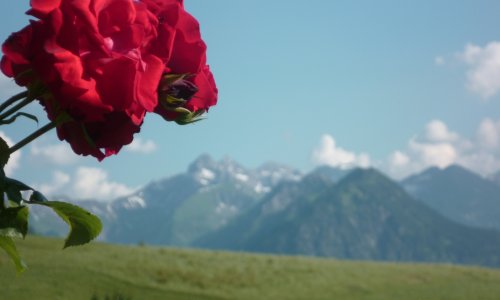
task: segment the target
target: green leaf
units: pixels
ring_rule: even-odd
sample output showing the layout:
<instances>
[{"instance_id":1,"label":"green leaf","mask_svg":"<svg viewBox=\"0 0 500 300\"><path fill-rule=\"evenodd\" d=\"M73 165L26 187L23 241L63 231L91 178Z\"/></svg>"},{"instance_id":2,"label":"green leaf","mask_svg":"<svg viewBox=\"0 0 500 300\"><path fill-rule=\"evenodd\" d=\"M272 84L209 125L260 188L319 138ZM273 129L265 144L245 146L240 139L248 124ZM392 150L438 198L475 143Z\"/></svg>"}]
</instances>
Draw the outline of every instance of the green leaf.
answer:
<instances>
[{"instance_id":1,"label":"green leaf","mask_svg":"<svg viewBox=\"0 0 500 300\"><path fill-rule=\"evenodd\" d=\"M190 110L184 109L189 112L187 113L186 113L182 111L178 111L179 115L175 120L176 123L180 125L185 125L197 122L203 120L202 115L203 115L205 111L204 110L200 110L193 112L188 111Z\"/></svg>"},{"instance_id":2,"label":"green leaf","mask_svg":"<svg viewBox=\"0 0 500 300\"><path fill-rule=\"evenodd\" d=\"M14 186L7 186L6 190L5 191L7 195L8 200L12 201L16 203L20 204L23 199L22 200L22 196L21 191Z\"/></svg>"},{"instance_id":3,"label":"green leaf","mask_svg":"<svg viewBox=\"0 0 500 300\"><path fill-rule=\"evenodd\" d=\"M166 80L167 84L171 84L178 80L180 80L185 78L189 75L185 74L168 74L163 77L163 80Z\"/></svg>"},{"instance_id":4,"label":"green leaf","mask_svg":"<svg viewBox=\"0 0 500 300\"><path fill-rule=\"evenodd\" d=\"M1 182L2 186L1 188L4 190L7 195L8 200L12 201L18 204L20 204L22 200L22 196L21 191L33 191L33 188L32 188L25 184L17 180L5 177Z\"/></svg>"},{"instance_id":5,"label":"green leaf","mask_svg":"<svg viewBox=\"0 0 500 300\"><path fill-rule=\"evenodd\" d=\"M29 201L32 202L44 202L48 201L46 197L41 193L38 191L34 191L30 197Z\"/></svg>"},{"instance_id":6,"label":"green leaf","mask_svg":"<svg viewBox=\"0 0 500 300\"><path fill-rule=\"evenodd\" d=\"M12 186L19 190L19 191L23 191L34 190L31 187L17 180L9 178L5 178L4 182L6 186Z\"/></svg>"},{"instance_id":7,"label":"green leaf","mask_svg":"<svg viewBox=\"0 0 500 300\"><path fill-rule=\"evenodd\" d=\"M24 206L17 207L11 207L0 211L0 234L7 236L20 236L24 238L28 231L28 219L29 211L28 207Z\"/></svg>"},{"instance_id":8,"label":"green leaf","mask_svg":"<svg viewBox=\"0 0 500 300\"><path fill-rule=\"evenodd\" d=\"M183 107L176 107L176 108L172 110L177 113L189 115L193 113L189 110Z\"/></svg>"},{"instance_id":9,"label":"green leaf","mask_svg":"<svg viewBox=\"0 0 500 300\"><path fill-rule=\"evenodd\" d=\"M32 202L32 203L49 207L55 211L70 227L70 231L66 239L64 247L65 248L78 245L86 244L98 236L102 229L102 224L99 218L82 208L72 204L56 201L47 201L45 202Z\"/></svg>"},{"instance_id":10,"label":"green leaf","mask_svg":"<svg viewBox=\"0 0 500 300\"><path fill-rule=\"evenodd\" d=\"M3 170L3 168L7 163L10 157L10 151L9 147L7 143L4 139L0 137L0 166Z\"/></svg>"},{"instance_id":11,"label":"green leaf","mask_svg":"<svg viewBox=\"0 0 500 300\"><path fill-rule=\"evenodd\" d=\"M170 95L167 95L166 100L165 100L169 105L176 106L182 105L186 103L187 101L183 99L177 98Z\"/></svg>"},{"instance_id":12,"label":"green leaf","mask_svg":"<svg viewBox=\"0 0 500 300\"><path fill-rule=\"evenodd\" d=\"M23 262L18 252L14 242L11 237L0 235L0 247L4 249L14 263L16 267L17 272L20 273L26 270L27 268L26 264Z\"/></svg>"}]
</instances>

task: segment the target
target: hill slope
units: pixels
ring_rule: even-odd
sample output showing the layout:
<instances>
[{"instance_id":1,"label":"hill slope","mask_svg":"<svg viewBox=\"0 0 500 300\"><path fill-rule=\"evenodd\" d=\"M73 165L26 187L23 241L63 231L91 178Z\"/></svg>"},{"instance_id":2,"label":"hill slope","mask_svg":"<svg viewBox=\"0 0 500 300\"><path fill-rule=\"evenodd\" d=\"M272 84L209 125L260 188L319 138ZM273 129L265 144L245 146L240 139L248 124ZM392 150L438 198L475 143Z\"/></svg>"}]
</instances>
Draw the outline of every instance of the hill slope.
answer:
<instances>
[{"instance_id":1,"label":"hill slope","mask_svg":"<svg viewBox=\"0 0 500 300\"><path fill-rule=\"evenodd\" d=\"M397 184L373 169L365 170L358 169L349 174L336 185L330 185L320 178L306 177L302 182L283 185L273 191L253 209L226 226L198 241L197 246L218 249L239 250L272 253L299 254L355 259L438 262L448 262L500 266L500 232L470 228L450 221L418 201L414 200Z\"/></svg>"},{"instance_id":2,"label":"hill slope","mask_svg":"<svg viewBox=\"0 0 500 300\"><path fill-rule=\"evenodd\" d=\"M466 225L485 228L494 228L500 230L500 186L462 167L454 165L444 169L430 168L419 174L414 175L402 181L402 184L411 195L427 204L427 205L453 220Z\"/></svg>"},{"instance_id":3,"label":"hill slope","mask_svg":"<svg viewBox=\"0 0 500 300\"><path fill-rule=\"evenodd\" d=\"M172 249L164 248L116 246L96 243L86 246L61 250L62 240L30 237L25 241L21 241L19 249L30 267L25 273L17 277L12 266L3 253L0 253L0 281L2 285L1 299L18 300L32 299L43 300L89 300L96 294L102 300L107 295L119 294L131 300L154 299L185 300L189 299L206 300L304 299L313 300L341 299L346 300L401 300L433 299L448 300L468 300L472 299L495 300L500 298L500 271L476 268L439 265L390 264L365 262L354 262L296 257L285 257Z\"/></svg>"},{"instance_id":4,"label":"hill slope","mask_svg":"<svg viewBox=\"0 0 500 300\"><path fill-rule=\"evenodd\" d=\"M207 155L202 155L191 164L186 172L148 184L133 194L107 203L92 201L81 201L75 203L88 209L100 217L104 224L104 231L100 238L109 242L128 244L146 243L150 244L184 246L204 234L221 227L234 217L245 211L259 201L265 193L282 180L297 180L302 176L300 172L286 166L274 163L267 163L256 169L247 169L227 157L217 162ZM61 221L48 209L35 207L32 211L30 223L33 230L41 235L62 236L66 229L65 224ZM73 202L67 198L65 201Z\"/></svg>"}]
</instances>

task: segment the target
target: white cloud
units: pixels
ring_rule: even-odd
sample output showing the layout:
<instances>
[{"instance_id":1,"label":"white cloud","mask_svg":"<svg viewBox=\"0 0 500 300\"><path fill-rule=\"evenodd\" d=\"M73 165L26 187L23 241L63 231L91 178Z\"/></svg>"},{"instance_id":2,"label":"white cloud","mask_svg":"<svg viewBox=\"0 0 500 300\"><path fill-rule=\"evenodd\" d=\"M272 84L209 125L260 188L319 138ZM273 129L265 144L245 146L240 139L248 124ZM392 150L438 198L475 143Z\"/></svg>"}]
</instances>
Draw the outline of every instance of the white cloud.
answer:
<instances>
[{"instance_id":1,"label":"white cloud","mask_svg":"<svg viewBox=\"0 0 500 300\"><path fill-rule=\"evenodd\" d=\"M490 119L484 119L481 123L479 127L477 135L478 135L478 139L482 146L488 149L496 149L500 148L500 120L496 121L496 122Z\"/></svg>"},{"instance_id":2,"label":"white cloud","mask_svg":"<svg viewBox=\"0 0 500 300\"><path fill-rule=\"evenodd\" d=\"M359 154L349 151L337 146L335 140L331 135L326 134L321 137L320 145L317 148L313 150L312 157L313 162L317 165L327 165L340 168L345 169L357 166L362 167L369 167L371 163L370 157L366 154L363 153Z\"/></svg>"},{"instance_id":3,"label":"white cloud","mask_svg":"<svg viewBox=\"0 0 500 300\"><path fill-rule=\"evenodd\" d=\"M454 141L458 139L458 134L450 131L449 130L446 125L446 124L439 120L434 120L430 122L429 122L426 127L425 135L428 140L434 142L450 142Z\"/></svg>"},{"instance_id":4,"label":"white cloud","mask_svg":"<svg viewBox=\"0 0 500 300\"><path fill-rule=\"evenodd\" d=\"M101 201L109 201L119 197L131 194L136 190L123 184L110 180L108 173L104 170L99 168L83 167L78 167L75 171L73 175L60 171L53 171L51 181L40 184L33 184L33 187L41 192L47 197L65 195L69 196L72 199L84 200L89 199Z\"/></svg>"},{"instance_id":5,"label":"white cloud","mask_svg":"<svg viewBox=\"0 0 500 300\"><path fill-rule=\"evenodd\" d=\"M500 42L493 41L483 47L472 44L468 44L459 56L470 68L467 73L467 88L471 91L478 94L485 99L495 96L500 90Z\"/></svg>"},{"instance_id":6,"label":"white cloud","mask_svg":"<svg viewBox=\"0 0 500 300\"><path fill-rule=\"evenodd\" d=\"M452 164L459 164L484 176L491 174L500 170L500 120L494 121L490 119L484 119L479 126L476 136L469 138L465 138L454 132L450 131L442 121L434 120L427 124L422 134L415 136L409 140L407 149L404 151L395 151L388 159L386 169L393 176L397 178L402 178L412 173L419 172L426 168L434 166L444 168Z\"/></svg>"},{"instance_id":7,"label":"white cloud","mask_svg":"<svg viewBox=\"0 0 500 300\"><path fill-rule=\"evenodd\" d=\"M410 150L414 152L422 163L424 167L435 166L442 168L444 168L456 162L458 155L456 148L452 144L448 143L418 142L412 139L409 143Z\"/></svg>"},{"instance_id":8,"label":"white cloud","mask_svg":"<svg viewBox=\"0 0 500 300\"><path fill-rule=\"evenodd\" d=\"M387 163L382 163L381 168L385 170L388 174L395 178L400 179L405 177L412 173L414 169L414 163L410 155L400 150L395 150L389 157Z\"/></svg>"},{"instance_id":9,"label":"white cloud","mask_svg":"<svg viewBox=\"0 0 500 300\"><path fill-rule=\"evenodd\" d=\"M500 155L490 152L482 150L479 150L476 152L469 153L462 155L457 163L461 165L480 174L484 176L488 176L494 174L500 170Z\"/></svg>"},{"instance_id":10,"label":"white cloud","mask_svg":"<svg viewBox=\"0 0 500 300\"><path fill-rule=\"evenodd\" d=\"M72 188L75 196L82 199L113 199L122 196L128 195L134 192L135 190L123 184L115 182L109 180L107 172L99 168L79 167L76 171Z\"/></svg>"},{"instance_id":11,"label":"white cloud","mask_svg":"<svg viewBox=\"0 0 500 300\"><path fill-rule=\"evenodd\" d=\"M53 163L57 165L68 165L76 162L79 157L75 154L67 143L60 143L48 145L41 145L35 142L31 147L31 155L43 160Z\"/></svg>"},{"instance_id":12,"label":"white cloud","mask_svg":"<svg viewBox=\"0 0 500 300\"><path fill-rule=\"evenodd\" d=\"M390 157L390 165L392 166L399 167L403 167L408 165L410 161L410 158L404 153L398 150L397 149Z\"/></svg>"},{"instance_id":13,"label":"white cloud","mask_svg":"<svg viewBox=\"0 0 500 300\"><path fill-rule=\"evenodd\" d=\"M9 161L8 162L4 170L7 176L11 176L15 170L19 167L21 154L21 150L17 150L17 151L10 155ZM13 142L4 132L0 131L0 137L4 139L9 146L11 146L14 144Z\"/></svg>"},{"instance_id":14,"label":"white cloud","mask_svg":"<svg viewBox=\"0 0 500 300\"><path fill-rule=\"evenodd\" d=\"M62 189L67 186L71 179L71 177L67 174L63 172L59 171L54 171L52 175L52 181L49 183L47 183L39 185L34 185L35 190L36 189L46 196L51 195L56 195L57 193L61 193Z\"/></svg>"},{"instance_id":15,"label":"white cloud","mask_svg":"<svg viewBox=\"0 0 500 300\"><path fill-rule=\"evenodd\" d=\"M140 138L135 138L132 143L126 146L125 148L127 151L144 154L148 154L153 152L157 150L157 145L151 140L145 140L145 141Z\"/></svg>"}]
</instances>

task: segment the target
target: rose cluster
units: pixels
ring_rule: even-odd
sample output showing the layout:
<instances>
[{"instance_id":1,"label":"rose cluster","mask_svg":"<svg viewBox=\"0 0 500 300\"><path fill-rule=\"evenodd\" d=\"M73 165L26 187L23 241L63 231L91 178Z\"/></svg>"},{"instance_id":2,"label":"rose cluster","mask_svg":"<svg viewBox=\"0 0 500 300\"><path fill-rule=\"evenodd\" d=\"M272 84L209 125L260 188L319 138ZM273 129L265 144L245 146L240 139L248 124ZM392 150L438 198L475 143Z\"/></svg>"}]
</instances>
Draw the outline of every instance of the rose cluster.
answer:
<instances>
[{"instance_id":1,"label":"rose cluster","mask_svg":"<svg viewBox=\"0 0 500 300\"><path fill-rule=\"evenodd\" d=\"M68 141L76 154L95 156L100 160L119 151L123 146L132 142L134 133L139 132L146 113L151 112L157 113L167 120L183 124L193 121L217 102L217 89L211 72L206 62L206 46L201 38L198 21L184 10L183 0L31 0L31 8L27 13L36 18L22 30L11 35L4 43L2 48L4 55L1 61L1 69L4 74L15 79L16 83L27 88L31 97L38 99L45 109L50 120L57 123L57 132L59 139Z\"/></svg>"}]
</instances>

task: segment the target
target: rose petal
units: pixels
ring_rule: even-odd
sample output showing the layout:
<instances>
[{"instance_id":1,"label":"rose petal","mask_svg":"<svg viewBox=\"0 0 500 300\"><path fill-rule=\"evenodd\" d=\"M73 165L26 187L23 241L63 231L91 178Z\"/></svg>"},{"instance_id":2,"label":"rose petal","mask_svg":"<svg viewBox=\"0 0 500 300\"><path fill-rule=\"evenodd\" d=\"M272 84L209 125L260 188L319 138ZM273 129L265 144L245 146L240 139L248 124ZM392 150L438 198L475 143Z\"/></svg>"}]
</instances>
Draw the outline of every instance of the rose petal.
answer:
<instances>
[{"instance_id":1,"label":"rose petal","mask_svg":"<svg viewBox=\"0 0 500 300\"><path fill-rule=\"evenodd\" d=\"M146 110L150 112L154 110L158 103L157 90L162 73L163 73L164 67L162 60L152 55L148 55L143 58L146 66L146 68L142 74L138 85L137 94L137 98L140 103Z\"/></svg>"},{"instance_id":2,"label":"rose petal","mask_svg":"<svg viewBox=\"0 0 500 300\"><path fill-rule=\"evenodd\" d=\"M32 7L31 11L37 15L44 15L49 13L53 10L57 8L61 5L61 0L31 0L30 3L31 7Z\"/></svg>"},{"instance_id":3,"label":"rose petal","mask_svg":"<svg viewBox=\"0 0 500 300\"><path fill-rule=\"evenodd\" d=\"M200 72L206 63L206 46L201 37L199 28L199 24L196 19L186 12L187 11L181 10L179 17L172 55L168 64L171 70L175 73L181 74L186 73L194 74Z\"/></svg>"},{"instance_id":4,"label":"rose petal","mask_svg":"<svg viewBox=\"0 0 500 300\"><path fill-rule=\"evenodd\" d=\"M137 70L139 67L140 61L134 60L124 56L110 61L103 68L103 72L102 76L96 79L97 84L97 88L103 99L103 102L109 104L117 110L125 110L135 99L136 78Z\"/></svg>"},{"instance_id":5,"label":"rose petal","mask_svg":"<svg viewBox=\"0 0 500 300\"><path fill-rule=\"evenodd\" d=\"M202 71L195 77L194 84L198 87L198 91L191 100L187 103L186 107L192 111L206 110L217 103L218 92L213 75L210 70L209 66L205 66Z\"/></svg>"}]
</instances>

